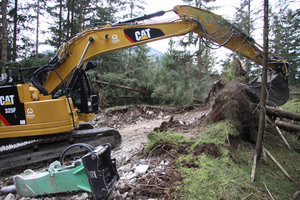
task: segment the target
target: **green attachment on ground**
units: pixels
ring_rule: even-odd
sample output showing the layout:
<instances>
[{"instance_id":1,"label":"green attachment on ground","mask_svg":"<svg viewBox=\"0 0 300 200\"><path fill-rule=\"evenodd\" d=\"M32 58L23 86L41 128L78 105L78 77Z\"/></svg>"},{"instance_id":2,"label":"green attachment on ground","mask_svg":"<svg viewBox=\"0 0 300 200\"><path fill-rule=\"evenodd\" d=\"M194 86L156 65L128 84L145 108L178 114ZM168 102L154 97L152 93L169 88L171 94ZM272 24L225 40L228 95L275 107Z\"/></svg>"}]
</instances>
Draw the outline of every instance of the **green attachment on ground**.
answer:
<instances>
[{"instance_id":1,"label":"green attachment on ground","mask_svg":"<svg viewBox=\"0 0 300 200\"><path fill-rule=\"evenodd\" d=\"M116 167L115 159L111 159L110 155L111 153L111 146L108 144L94 148L88 144L82 143L75 143L64 150L60 157L60 161L56 161L50 164L48 171L46 172L37 173L31 170L26 170L23 176L19 175L14 177L14 183L17 191L20 196L28 197L49 194L77 191L81 190L92 193L94 199L106 199L114 188L115 183L119 180L119 176ZM67 151L75 147L84 147L90 151L79 159L72 161L67 165L64 164L64 158Z\"/></svg>"},{"instance_id":2,"label":"green attachment on ground","mask_svg":"<svg viewBox=\"0 0 300 200\"><path fill-rule=\"evenodd\" d=\"M34 196L48 194L59 193L69 191L76 191L81 190L91 192L91 190L85 170L81 160L79 160L69 166L67 166L63 169L59 161L53 162L49 167L48 172L38 173L31 170L26 170L23 176L18 175L14 177L14 182L18 192L19 196Z\"/></svg>"}]
</instances>

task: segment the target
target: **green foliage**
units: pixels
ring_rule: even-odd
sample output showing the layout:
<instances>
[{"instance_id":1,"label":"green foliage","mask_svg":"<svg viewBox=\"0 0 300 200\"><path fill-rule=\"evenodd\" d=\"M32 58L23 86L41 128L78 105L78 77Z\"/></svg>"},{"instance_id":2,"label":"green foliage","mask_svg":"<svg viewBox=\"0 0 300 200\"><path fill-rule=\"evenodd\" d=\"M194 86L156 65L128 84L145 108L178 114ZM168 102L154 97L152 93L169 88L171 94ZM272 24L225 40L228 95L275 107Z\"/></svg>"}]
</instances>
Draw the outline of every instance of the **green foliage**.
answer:
<instances>
[{"instance_id":1,"label":"green foliage","mask_svg":"<svg viewBox=\"0 0 300 200\"><path fill-rule=\"evenodd\" d=\"M151 61L150 57L148 55L150 51L150 47L144 44L145 45L140 45L132 48L133 53L131 59L131 63L134 68L146 68L150 65Z\"/></svg>"},{"instance_id":2,"label":"green foliage","mask_svg":"<svg viewBox=\"0 0 300 200\"><path fill-rule=\"evenodd\" d=\"M240 2L240 6L235 8L236 10L235 18L236 24L237 27L245 33L250 36L250 34L253 30L254 28L253 23L253 19L252 15L255 15L251 9L251 0L243 0Z\"/></svg>"},{"instance_id":3,"label":"green foliage","mask_svg":"<svg viewBox=\"0 0 300 200\"><path fill-rule=\"evenodd\" d=\"M101 91L102 98L105 102L104 106L122 105L127 104L139 103L156 104L179 105L185 105L192 104L195 98L200 98L206 96L206 92L218 77L208 73L204 75L200 83L197 76L198 75L197 70L193 62L193 56L187 51L174 50L174 42L170 41L170 49L163 55L161 59L156 60L148 56L150 48L145 45L142 45L132 48L131 53L131 64L127 63L127 50L123 50L114 52L101 56L95 60L98 64L96 70L99 75L101 80L112 84L124 86L144 91L149 93L149 95L102 85L95 85L94 87L97 91Z\"/></svg>"},{"instance_id":4,"label":"green foliage","mask_svg":"<svg viewBox=\"0 0 300 200\"><path fill-rule=\"evenodd\" d=\"M199 141L204 142L212 142L218 144L225 144L225 142L227 138L228 135L234 136L238 136L239 134L240 133L236 131L232 124L228 121L224 120L216 123L211 124L208 128L203 131L203 133L205 136L199 139Z\"/></svg>"},{"instance_id":5,"label":"green foliage","mask_svg":"<svg viewBox=\"0 0 300 200\"><path fill-rule=\"evenodd\" d=\"M22 73L23 77L25 82L29 82L31 81L31 77L33 73L37 68L39 66L43 65L47 63L49 59L48 57L38 58L33 57L29 58L25 58L22 60L20 62L21 67L23 68Z\"/></svg>"},{"instance_id":6,"label":"green foliage","mask_svg":"<svg viewBox=\"0 0 300 200\"><path fill-rule=\"evenodd\" d=\"M31 56L35 54L33 49L35 42L32 37L32 34L34 34L34 27L33 23L35 16L34 11L35 13L34 7L31 3L27 2L22 2L22 4L18 3L16 9L15 5L15 1L7 1L7 11L6 15L7 21L7 61L16 61L17 58L22 57ZM2 33L0 36L0 42L2 45ZM1 19L3 14L1 10ZM2 30L2 24L1 27ZM1 48L0 51L1 53Z\"/></svg>"},{"instance_id":7,"label":"green foliage","mask_svg":"<svg viewBox=\"0 0 300 200\"><path fill-rule=\"evenodd\" d=\"M286 1L286 5L283 1L280 10L272 15L272 19L271 30L272 36L270 40L270 45L273 49L274 53L278 55L280 59L286 59L290 63L289 74L289 83L295 86L299 86L300 72L299 66L300 64L300 53L299 49L300 43L300 38L299 34L300 26L300 13L299 9L295 10L287 9L289 5Z\"/></svg>"},{"instance_id":8,"label":"green foliage","mask_svg":"<svg viewBox=\"0 0 300 200\"><path fill-rule=\"evenodd\" d=\"M61 0L47 7L47 11L50 16L54 19L53 22L49 28L52 34L51 39L47 39L47 43L57 48L61 45L63 41L67 40L89 26L90 26L98 22L116 22L116 14L119 2L120 1L101 2L94 0Z\"/></svg>"},{"instance_id":9,"label":"green foliage","mask_svg":"<svg viewBox=\"0 0 300 200\"><path fill-rule=\"evenodd\" d=\"M227 157L226 155L216 159L209 157L204 154L198 157L200 165L198 169L192 168L188 168L182 167L180 170L184 179L184 195L181 196L181 199L242 199L248 194L252 193L256 193L255 189L252 189L249 180L245 179L245 177L250 176L248 172L240 168Z\"/></svg>"},{"instance_id":10,"label":"green foliage","mask_svg":"<svg viewBox=\"0 0 300 200\"><path fill-rule=\"evenodd\" d=\"M283 105L281 107L288 110L292 112L299 113L300 113L300 99L292 99L294 100L290 100Z\"/></svg>"},{"instance_id":11,"label":"green foliage","mask_svg":"<svg viewBox=\"0 0 300 200\"><path fill-rule=\"evenodd\" d=\"M153 92L151 96L154 100L155 103L173 105L183 105L192 104L195 98L200 98L205 96L207 91L213 83L219 76L213 76L209 73L205 73L200 82L198 78L198 69L194 62L193 54L187 51L176 50L174 46L175 42L171 39L169 42L169 50L165 53L161 59L161 67L157 69L155 74L154 81L155 86Z\"/></svg>"},{"instance_id":12,"label":"green foliage","mask_svg":"<svg viewBox=\"0 0 300 200\"><path fill-rule=\"evenodd\" d=\"M177 72L173 70L169 71L165 69L159 69L155 74L154 81L155 79L155 87L151 96L154 100L154 102L160 104L181 105L185 105L193 103L194 91L197 89L195 84L195 79L192 79L189 75L184 73L185 72Z\"/></svg>"},{"instance_id":13,"label":"green foliage","mask_svg":"<svg viewBox=\"0 0 300 200\"><path fill-rule=\"evenodd\" d=\"M235 69L231 67L228 67L224 69L222 74L223 80L224 78L225 83L230 83L232 81L240 81L244 79L244 77L241 77L237 76L236 71Z\"/></svg>"}]
</instances>

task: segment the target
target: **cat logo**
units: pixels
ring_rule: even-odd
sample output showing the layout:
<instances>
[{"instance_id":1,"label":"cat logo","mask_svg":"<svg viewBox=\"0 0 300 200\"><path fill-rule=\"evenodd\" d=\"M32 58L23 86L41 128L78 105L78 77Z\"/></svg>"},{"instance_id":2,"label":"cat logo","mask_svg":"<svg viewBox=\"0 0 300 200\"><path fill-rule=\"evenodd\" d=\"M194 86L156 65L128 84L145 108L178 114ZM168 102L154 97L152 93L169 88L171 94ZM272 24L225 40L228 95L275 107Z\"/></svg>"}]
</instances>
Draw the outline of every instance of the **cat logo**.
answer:
<instances>
[{"instance_id":1,"label":"cat logo","mask_svg":"<svg viewBox=\"0 0 300 200\"><path fill-rule=\"evenodd\" d=\"M144 40L152 39L164 36L165 35L162 31L162 30L154 28L130 28L124 30L125 37L132 43L146 41Z\"/></svg>"},{"instance_id":2,"label":"cat logo","mask_svg":"<svg viewBox=\"0 0 300 200\"><path fill-rule=\"evenodd\" d=\"M14 105L14 95L8 95L4 96L0 96L0 104L1 106Z\"/></svg>"},{"instance_id":3,"label":"cat logo","mask_svg":"<svg viewBox=\"0 0 300 200\"><path fill-rule=\"evenodd\" d=\"M146 29L143 29L139 31L136 31L135 33L136 41L139 41L149 39L151 38L150 32L150 28Z\"/></svg>"}]
</instances>

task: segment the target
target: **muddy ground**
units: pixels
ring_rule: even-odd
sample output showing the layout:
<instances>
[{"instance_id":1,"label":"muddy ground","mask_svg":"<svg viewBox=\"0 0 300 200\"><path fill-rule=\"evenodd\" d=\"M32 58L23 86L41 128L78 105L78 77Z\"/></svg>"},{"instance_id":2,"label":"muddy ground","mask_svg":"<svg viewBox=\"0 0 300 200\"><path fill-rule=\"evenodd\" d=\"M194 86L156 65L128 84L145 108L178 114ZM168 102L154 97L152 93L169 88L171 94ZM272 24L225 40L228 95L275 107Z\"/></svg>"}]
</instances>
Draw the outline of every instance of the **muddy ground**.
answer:
<instances>
[{"instance_id":1,"label":"muddy ground","mask_svg":"<svg viewBox=\"0 0 300 200\"><path fill-rule=\"evenodd\" d=\"M180 175L172 165L170 155L163 153L158 153L153 156L141 156L141 152L147 143L147 136L151 131L156 130L164 131L171 129L184 135L189 138L193 138L198 131L206 125L205 120L210 108L209 106L194 107L192 106L178 108L149 106L130 106L99 113L92 123L97 127L105 126L117 128L122 136L122 143L120 147L112 151L112 158L116 158L118 171L121 178L116 185L115 189L110 196L110 199L150 199L152 198L167 199L172 191L172 188L175 188L174 182L181 179ZM92 195L84 192L78 192L70 194L59 194L40 197L34 199L89 199ZM5 195L0 193L0 200L29 199L34 198L20 198L14 194ZM1 178L1 186L5 186L12 182L12 176ZM208 145L206 151L210 151L212 147ZM164 190L165 186L169 188L168 192ZM38 169L42 171L45 169Z\"/></svg>"}]
</instances>

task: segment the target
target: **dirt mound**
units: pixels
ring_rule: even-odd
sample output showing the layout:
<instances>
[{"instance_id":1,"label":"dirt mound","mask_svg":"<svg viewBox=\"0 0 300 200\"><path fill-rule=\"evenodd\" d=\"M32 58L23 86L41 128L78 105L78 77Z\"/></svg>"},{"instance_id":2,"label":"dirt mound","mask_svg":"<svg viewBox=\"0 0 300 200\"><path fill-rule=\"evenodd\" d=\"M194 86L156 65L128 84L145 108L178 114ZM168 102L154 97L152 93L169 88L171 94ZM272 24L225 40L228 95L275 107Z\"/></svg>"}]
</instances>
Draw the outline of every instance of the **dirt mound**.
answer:
<instances>
[{"instance_id":1,"label":"dirt mound","mask_svg":"<svg viewBox=\"0 0 300 200\"><path fill-rule=\"evenodd\" d=\"M151 120L157 118L162 118L169 115L173 115L180 114L186 112L188 112L195 109L195 107L191 106L173 108L167 107L151 106L135 105L133 106L129 106L106 111L98 114L96 120L96 125L99 126L105 126L117 128L123 127L125 125L135 124L146 120Z\"/></svg>"},{"instance_id":2,"label":"dirt mound","mask_svg":"<svg viewBox=\"0 0 300 200\"><path fill-rule=\"evenodd\" d=\"M163 132L170 130L168 129L177 130L185 128L188 128L189 125L187 125L178 120L174 120L174 116L173 116L168 120L170 121L165 121L161 123L160 127L158 127L154 128L154 131L158 131Z\"/></svg>"},{"instance_id":3,"label":"dirt mound","mask_svg":"<svg viewBox=\"0 0 300 200\"><path fill-rule=\"evenodd\" d=\"M223 120L230 120L239 133L243 133L245 128L248 127L255 126L257 121L258 117L256 110L257 105L251 102L244 88L240 83L236 82L232 82L232 83L225 85L223 89L219 91L219 92L215 99L211 110L209 116L212 122L217 122Z\"/></svg>"},{"instance_id":4,"label":"dirt mound","mask_svg":"<svg viewBox=\"0 0 300 200\"><path fill-rule=\"evenodd\" d=\"M221 152L219 150L218 146L216 144L212 143L206 143L204 142L203 144L199 145L196 146L194 150L193 154L197 156L197 155L201 155L202 153L206 153L205 154L214 158L217 158L221 156Z\"/></svg>"},{"instance_id":5,"label":"dirt mound","mask_svg":"<svg viewBox=\"0 0 300 200\"><path fill-rule=\"evenodd\" d=\"M179 155L186 154L188 153L187 150L191 145L191 143L184 143L180 145L171 144L166 142L162 142L154 147L149 153L147 156L148 157L152 156L157 157L161 157L164 159L168 157L170 157L174 159L178 158Z\"/></svg>"}]
</instances>

